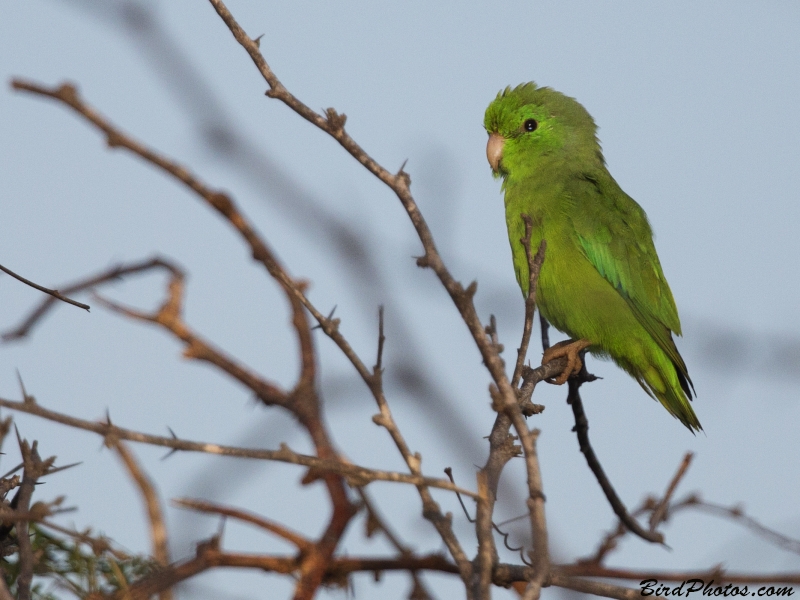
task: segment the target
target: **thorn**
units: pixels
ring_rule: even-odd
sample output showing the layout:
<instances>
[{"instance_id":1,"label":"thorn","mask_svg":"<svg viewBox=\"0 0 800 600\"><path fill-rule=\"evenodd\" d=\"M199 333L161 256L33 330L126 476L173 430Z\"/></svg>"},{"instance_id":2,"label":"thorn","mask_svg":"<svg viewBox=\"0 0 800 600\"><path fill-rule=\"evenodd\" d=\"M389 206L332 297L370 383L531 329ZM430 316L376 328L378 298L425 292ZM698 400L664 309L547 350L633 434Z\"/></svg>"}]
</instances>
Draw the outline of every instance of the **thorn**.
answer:
<instances>
[{"instance_id":1,"label":"thorn","mask_svg":"<svg viewBox=\"0 0 800 600\"><path fill-rule=\"evenodd\" d=\"M35 404L36 402L33 396L28 395L21 376L18 368L16 372L23 398L23 404Z\"/></svg>"},{"instance_id":2,"label":"thorn","mask_svg":"<svg viewBox=\"0 0 800 600\"><path fill-rule=\"evenodd\" d=\"M163 456L162 456L160 460L163 461L170 457L174 454L178 452L178 448L173 448L167 453Z\"/></svg>"},{"instance_id":3,"label":"thorn","mask_svg":"<svg viewBox=\"0 0 800 600\"><path fill-rule=\"evenodd\" d=\"M477 291L477 289L478 285L476 280L473 280L468 286L465 291L465 293L469 298L473 298Z\"/></svg>"},{"instance_id":4,"label":"thorn","mask_svg":"<svg viewBox=\"0 0 800 600\"><path fill-rule=\"evenodd\" d=\"M321 322L311 328L312 331L318 329L322 329L326 323L333 326L334 329L337 329L341 320L332 318L338 306L339 305L335 305L323 322Z\"/></svg>"},{"instance_id":5,"label":"thorn","mask_svg":"<svg viewBox=\"0 0 800 600\"><path fill-rule=\"evenodd\" d=\"M0 477L0 479L4 480L11 476L14 473L19 470L23 468L24 464L25 463L20 463L20 464L16 466Z\"/></svg>"},{"instance_id":6,"label":"thorn","mask_svg":"<svg viewBox=\"0 0 800 600\"><path fill-rule=\"evenodd\" d=\"M399 170L395 176L396 180L402 181L406 188L410 187L411 183L411 178L409 174L404 170L408 160L407 158L402 164Z\"/></svg>"},{"instance_id":7,"label":"thorn","mask_svg":"<svg viewBox=\"0 0 800 600\"><path fill-rule=\"evenodd\" d=\"M260 42L261 40L264 36L264 34L261 34L254 39L253 40L254 44L260 49Z\"/></svg>"},{"instance_id":8,"label":"thorn","mask_svg":"<svg viewBox=\"0 0 800 600\"><path fill-rule=\"evenodd\" d=\"M416 263L418 267L423 268L429 268L430 264L429 259L427 255L423 255L423 256L416 257Z\"/></svg>"},{"instance_id":9,"label":"thorn","mask_svg":"<svg viewBox=\"0 0 800 600\"><path fill-rule=\"evenodd\" d=\"M47 471L46 475L50 475L64 470L83 464L81 460L80 462L78 462L59 467L56 467L51 469Z\"/></svg>"}]
</instances>

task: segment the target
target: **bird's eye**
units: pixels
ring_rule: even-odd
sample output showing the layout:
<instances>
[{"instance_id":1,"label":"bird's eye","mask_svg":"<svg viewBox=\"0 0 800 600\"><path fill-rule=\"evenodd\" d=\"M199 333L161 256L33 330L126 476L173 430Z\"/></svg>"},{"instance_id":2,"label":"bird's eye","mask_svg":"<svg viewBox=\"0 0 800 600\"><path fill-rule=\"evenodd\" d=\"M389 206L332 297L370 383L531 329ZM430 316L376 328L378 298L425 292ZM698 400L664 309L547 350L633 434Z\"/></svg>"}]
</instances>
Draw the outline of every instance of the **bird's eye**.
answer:
<instances>
[{"instance_id":1,"label":"bird's eye","mask_svg":"<svg viewBox=\"0 0 800 600\"><path fill-rule=\"evenodd\" d=\"M526 132L532 132L536 130L538 126L537 120L533 119L529 119L524 122L523 127Z\"/></svg>"}]
</instances>

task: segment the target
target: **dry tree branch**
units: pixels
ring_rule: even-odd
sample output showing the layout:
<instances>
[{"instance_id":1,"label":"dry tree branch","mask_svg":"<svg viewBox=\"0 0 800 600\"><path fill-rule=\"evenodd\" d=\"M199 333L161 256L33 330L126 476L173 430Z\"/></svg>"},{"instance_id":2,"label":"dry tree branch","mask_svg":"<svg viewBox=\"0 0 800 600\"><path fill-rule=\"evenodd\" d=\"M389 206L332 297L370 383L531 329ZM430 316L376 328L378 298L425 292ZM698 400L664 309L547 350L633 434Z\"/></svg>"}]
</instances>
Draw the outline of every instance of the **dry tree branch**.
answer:
<instances>
[{"instance_id":1,"label":"dry tree branch","mask_svg":"<svg viewBox=\"0 0 800 600\"><path fill-rule=\"evenodd\" d=\"M299 465L321 472L331 472L346 478L353 486L363 486L375 481L395 482L419 486L424 486L456 492L469 497L477 497L474 492L459 487L447 480L366 468L339 460L324 459L294 452L284 443L279 450L254 449L185 440L174 436L168 437L151 435L119 427L108 421L89 421L47 409L33 401L21 402L0 398L0 406L33 415L78 429L89 431L104 437L111 436L121 439L184 451L197 452L223 456L275 461Z\"/></svg>"},{"instance_id":2,"label":"dry tree branch","mask_svg":"<svg viewBox=\"0 0 800 600\"><path fill-rule=\"evenodd\" d=\"M650 531L655 531L659 524L666 520L667 512L669 508L669 504L676 489L690 467L693 456L693 452L687 452L676 472L669 484L662 499L653 510L649 521Z\"/></svg>"},{"instance_id":3,"label":"dry tree branch","mask_svg":"<svg viewBox=\"0 0 800 600\"><path fill-rule=\"evenodd\" d=\"M304 284L294 281L279 262L269 247L244 216L229 195L212 189L186 168L124 134L83 101L73 85L65 84L53 89L16 79L12 83L13 88L58 100L73 109L105 134L109 146L125 148L179 180L197 194L235 229L249 246L254 259L261 263L283 290L291 307L292 321L300 345L301 366L298 380L293 390L282 395L282 402L277 402L277 396L270 395L270 403L279 404L290 410L308 432L318 456L323 459L337 459L338 455L331 441L322 418L320 405L316 390L316 358L311 328L304 310ZM325 568L356 509L350 501L342 478L331 472L324 472L321 477L327 488L333 510L327 529L303 563L301 576L296 587L295 596L297 600L311 598L320 584ZM169 319L177 316L178 308L165 306L161 316ZM253 389L261 399L264 389ZM179 298L179 290L174 292L174 297ZM174 279L171 285L178 286Z\"/></svg>"},{"instance_id":4,"label":"dry tree branch","mask_svg":"<svg viewBox=\"0 0 800 600\"><path fill-rule=\"evenodd\" d=\"M402 557L414 555L411 548L405 545L394 531L389 526L386 521L380 514L375 506L366 490L362 487L358 487L356 490L367 513L367 537L370 537L376 531L382 532L399 553ZM432 600L432 596L415 570L410 572L413 583L413 594L410 596L416 600Z\"/></svg>"},{"instance_id":5,"label":"dry tree branch","mask_svg":"<svg viewBox=\"0 0 800 600\"><path fill-rule=\"evenodd\" d=\"M720 584L787 584L800 585L800 572L779 572L767 574L752 574L737 572L728 572L720 565L704 570L667 571L655 570L643 570L614 568L587 562L578 564L553 566L555 572L571 577L595 577L635 581L639 582L648 579L656 579L660 581L676 582L694 579L701 579L708 582L713 580L715 585Z\"/></svg>"},{"instance_id":6,"label":"dry tree branch","mask_svg":"<svg viewBox=\"0 0 800 600\"><path fill-rule=\"evenodd\" d=\"M11 276L21 282L48 295L65 303L73 305L88 311L90 310L90 306L71 299L63 295L57 290L45 288L21 276L0 264L0 270Z\"/></svg>"},{"instance_id":7,"label":"dry tree branch","mask_svg":"<svg viewBox=\"0 0 800 600\"><path fill-rule=\"evenodd\" d=\"M250 523L272 533L296 546L301 553L309 552L313 546L313 542L307 539L298 533L291 530L287 527L271 520L251 512L206 501L184 498L172 499L172 504L178 507L205 513L219 515L225 517L230 517L241 521Z\"/></svg>"},{"instance_id":8,"label":"dry tree branch","mask_svg":"<svg viewBox=\"0 0 800 600\"><path fill-rule=\"evenodd\" d=\"M641 590L622 587L607 583L566 576L557 572L551 575L550 584L567 589L586 594L590 594L603 597L613 598L619 600L641 600ZM665 600L661 597L653 596L651 600Z\"/></svg>"},{"instance_id":9,"label":"dry tree branch","mask_svg":"<svg viewBox=\"0 0 800 600\"><path fill-rule=\"evenodd\" d=\"M501 473L506 464L515 456L519 455L520 449L515 443L515 438L509 432L512 422L518 432L528 430L517 402L512 407L503 404L504 398L497 393L493 405L498 414L489 437L490 451L486 463L479 474L479 482L485 482L487 493L487 502L478 504L476 531L479 542L479 554L476 560L481 574L480 581L484 594L488 593L488 583L491 570L498 559L492 533L492 516ZM534 460L527 464L529 452L535 458L535 441L520 435L525 453L529 476L529 512L531 516L533 536L536 545L534 553L536 580L531 589L534 598L547 575L547 537L543 514L543 496L541 492L541 479L538 473L538 461ZM544 260L546 242L542 241L535 256L531 253L530 242L532 222L528 215L522 215L526 230L525 236L521 241L526 249L526 256L528 260L529 285L525 305L525 321L512 384L516 390L523 371L523 365L530 338L535 308L539 274ZM518 404L529 403L536 383L542 380L530 375L526 379L526 395L519 394ZM531 503L535 496L540 496L535 503ZM541 366L538 375L543 375ZM534 369L527 369L532 374Z\"/></svg>"},{"instance_id":10,"label":"dry tree branch","mask_svg":"<svg viewBox=\"0 0 800 600\"><path fill-rule=\"evenodd\" d=\"M69 537L76 541L86 545L90 548L95 555L109 554L119 561L129 560L132 556L113 545L110 539L103 536L97 537L89 535L89 529L79 532L62 526L48 520L44 520L40 523L45 527Z\"/></svg>"},{"instance_id":11,"label":"dry tree branch","mask_svg":"<svg viewBox=\"0 0 800 600\"><path fill-rule=\"evenodd\" d=\"M230 553L220 550L218 538L214 538L198 545L196 557L171 566L159 572L144 578L127 589L107 597L108 600L147 600L162 589L166 589L209 569L217 567L226 567L249 568L284 574L296 574L301 563L297 556L278 556L259 554L244 554ZM457 573L457 567L438 554L418 557L382 558L334 557L327 566L323 579L325 585L342 586L350 574L358 572L372 572L378 574L384 571L406 571L433 570L449 573Z\"/></svg>"},{"instance_id":12,"label":"dry tree branch","mask_svg":"<svg viewBox=\"0 0 800 600\"><path fill-rule=\"evenodd\" d=\"M765 526L745 513L741 506L727 507L723 505L709 502L702 500L698 494L692 494L684 499L671 505L664 520L666 520L677 512L688 509L693 509L708 513L721 518L727 518L758 535L767 541L789 552L800 555L800 540L788 536Z\"/></svg>"},{"instance_id":13,"label":"dry tree branch","mask_svg":"<svg viewBox=\"0 0 800 600\"><path fill-rule=\"evenodd\" d=\"M531 236L533 223L530 216L522 213L521 217L525 225L525 236L520 240L523 245L528 265L528 293L525 300L525 314L522 339L517 354L517 358L511 384L514 389L518 387L522 373L524 362L530 341L536 305L536 288L540 270L544 260L547 245L546 241L542 240L536 253L532 257Z\"/></svg>"},{"instance_id":14,"label":"dry tree branch","mask_svg":"<svg viewBox=\"0 0 800 600\"><path fill-rule=\"evenodd\" d=\"M158 564L164 567L170 563L170 557L168 539L161 503L153 483L144 471L134 455L124 442L111 436L106 436L104 442L106 446L116 451L141 493L149 521L153 551L153 556ZM162 600L169 600L172 596L168 589L161 593Z\"/></svg>"},{"instance_id":15,"label":"dry tree branch","mask_svg":"<svg viewBox=\"0 0 800 600\"><path fill-rule=\"evenodd\" d=\"M64 293L78 293L106 282L120 279L125 275L146 272L156 268L163 268L170 271L173 265L159 256L139 262L126 265L116 265L94 276L63 286ZM49 297L41 301L39 305L15 328L4 333L0 336L3 341L9 341L22 338L28 335L33 327L52 309L56 306L56 299Z\"/></svg>"},{"instance_id":16,"label":"dry tree branch","mask_svg":"<svg viewBox=\"0 0 800 600\"><path fill-rule=\"evenodd\" d=\"M431 268L447 291L468 328L487 368L491 375L505 410L518 411L516 394L505 372L505 365L492 341L486 338L484 327L475 309L472 300L478 285L474 282L465 289L450 273L438 252L431 232L410 191L410 178L402 168L394 175L379 164L358 145L343 128L347 118L329 107L324 117L309 108L286 89L273 72L260 51L257 43L247 35L221 0L210 0L211 4L230 30L237 41L246 50L270 88L266 95L280 100L298 114L337 140L349 153L395 193L406 211L422 243L424 253L417 261L417 266ZM512 421L526 451L534 449L534 444L521 413ZM535 495L536 481L540 481L535 453L526 463L531 493ZM459 565L469 596L471 565L465 562L466 557L460 552L453 555ZM543 497L531 499L536 512L540 512ZM534 516L534 529L544 525L544 520ZM442 535L452 552L454 548ZM446 530L438 528L441 536Z\"/></svg>"},{"instance_id":17,"label":"dry tree branch","mask_svg":"<svg viewBox=\"0 0 800 600\"><path fill-rule=\"evenodd\" d=\"M170 272L170 280L168 284L168 296L159 308L151 313L141 311L126 307L95 294L95 296L102 305L111 310L132 319L148 322L159 325L185 344L184 357L210 363L241 383L253 392L266 405L278 405L292 410L291 397L276 385L267 381L194 333L182 319L183 305L184 279L185 275L181 269L165 260L161 260L159 266L164 266Z\"/></svg>"},{"instance_id":18,"label":"dry tree branch","mask_svg":"<svg viewBox=\"0 0 800 600\"><path fill-rule=\"evenodd\" d=\"M587 463L601 487L614 512L627 529L644 540L654 543L663 544L665 539L660 532L644 529L629 513L604 471L589 440L588 433L589 426L580 395L579 389L583 382L593 380L594 376L585 373L585 364L579 376L568 379L569 392L567 400L573 411L575 422L575 428L580 450L584 455Z\"/></svg>"},{"instance_id":19,"label":"dry tree branch","mask_svg":"<svg viewBox=\"0 0 800 600\"><path fill-rule=\"evenodd\" d=\"M281 101L298 114L331 136L343 146L345 150L395 193L406 211L422 243L424 255L417 259L418 266L432 269L452 299L474 339L486 366L502 393L513 399L514 393L504 369L504 363L485 335L484 327L471 300L477 290L477 283L473 282L465 289L451 274L445 265L438 251L431 232L410 191L410 176L401 168L397 174L390 173L362 149L344 129L346 117L329 108L324 117L312 110L287 90L275 75L262 55L256 42L247 35L221 0L209 0L237 41L247 52L270 88L265 95Z\"/></svg>"}]
</instances>

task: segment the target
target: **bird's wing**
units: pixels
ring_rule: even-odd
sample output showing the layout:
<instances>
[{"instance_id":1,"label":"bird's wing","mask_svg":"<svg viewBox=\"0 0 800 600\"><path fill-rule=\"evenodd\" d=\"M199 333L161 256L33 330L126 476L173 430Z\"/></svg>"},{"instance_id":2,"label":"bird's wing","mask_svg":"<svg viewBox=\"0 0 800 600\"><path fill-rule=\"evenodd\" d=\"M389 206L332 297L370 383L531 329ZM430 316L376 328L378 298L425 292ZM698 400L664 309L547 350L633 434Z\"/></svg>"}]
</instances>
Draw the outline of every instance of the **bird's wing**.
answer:
<instances>
[{"instance_id":1,"label":"bird's wing","mask_svg":"<svg viewBox=\"0 0 800 600\"><path fill-rule=\"evenodd\" d=\"M676 306L659 261L653 242L652 231L643 209L623 191L607 171L604 169L582 174L573 181L570 193L574 208L571 216L579 242L586 256L598 271L626 300L640 322L672 360L685 374L685 366L671 338L670 330L680 335L681 328Z\"/></svg>"}]
</instances>

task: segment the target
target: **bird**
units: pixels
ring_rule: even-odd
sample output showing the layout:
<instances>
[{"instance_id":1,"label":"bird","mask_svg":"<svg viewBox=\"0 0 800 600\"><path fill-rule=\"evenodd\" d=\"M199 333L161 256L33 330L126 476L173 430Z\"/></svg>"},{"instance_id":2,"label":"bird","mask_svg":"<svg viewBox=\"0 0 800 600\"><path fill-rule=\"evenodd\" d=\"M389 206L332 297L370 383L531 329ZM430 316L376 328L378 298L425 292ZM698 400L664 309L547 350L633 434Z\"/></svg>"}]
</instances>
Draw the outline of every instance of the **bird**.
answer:
<instances>
[{"instance_id":1,"label":"bird","mask_svg":"<svg viewBox=\"0 0 800 600\"><path fill-rule=\"evenodd\" d=\"M545 350L542 365L555 358L567 357L567 368L552 382L562 384L581 371L583 352L611 360L635 379L643 389L692 432L703 430L691 404L694 387L672 335L681 335L681 325L676 305L656 252L651 225L642 207L622 190L607 168L593 118L578 101L551 88L529 82L501 90L485 111L484 126L489 136L486 149L487 158L495 178L502 178L506 219L516 277L525 298L529 292L529 265L524 242L534 254L543 239L547 249L538 278L536 303L542 317L570 338ZM531 233L526 236L526 220Z\"/></svg>"}]
</instances>

